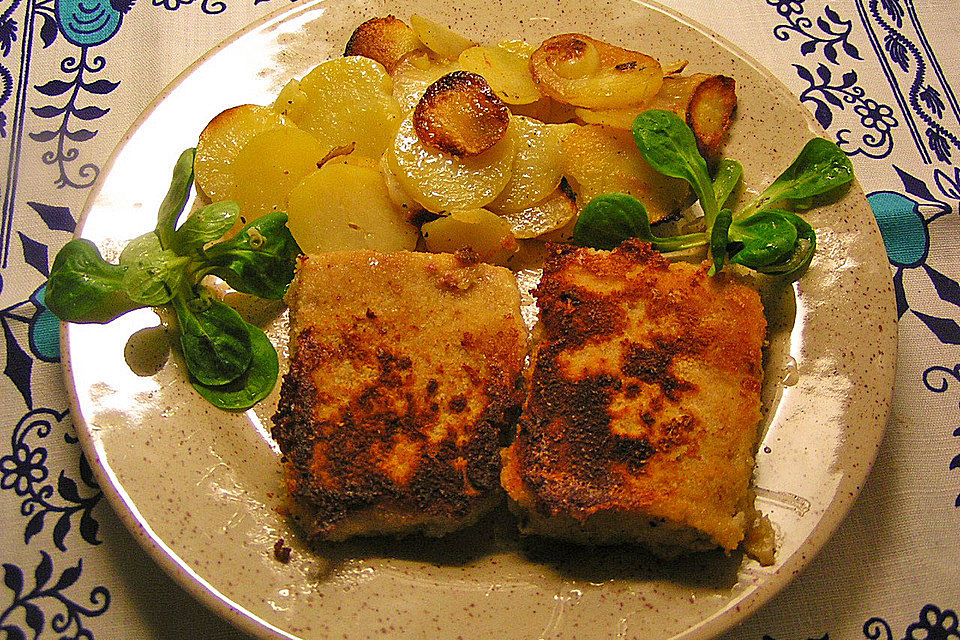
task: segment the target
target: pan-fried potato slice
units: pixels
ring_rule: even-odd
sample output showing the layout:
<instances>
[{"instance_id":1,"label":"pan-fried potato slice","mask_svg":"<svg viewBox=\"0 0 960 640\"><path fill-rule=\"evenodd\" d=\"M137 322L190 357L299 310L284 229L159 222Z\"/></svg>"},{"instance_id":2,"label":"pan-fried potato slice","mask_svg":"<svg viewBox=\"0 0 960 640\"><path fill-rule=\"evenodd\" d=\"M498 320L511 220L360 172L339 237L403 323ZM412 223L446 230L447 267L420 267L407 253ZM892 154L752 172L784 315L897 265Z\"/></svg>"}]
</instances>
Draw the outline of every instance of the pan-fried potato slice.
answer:
<instances>
[{"instance_id":1,"label":"pan-fried potato slice","mask_svg":"<svg viewBox=\"0 0 960 640\"><path fill-rule=\"evenodd\" d=\"M736 104L735 84L733 79L725 76L705 74L693 74L689 76L665 76L661 89L651 102L643 106L624 109L576 109L576 115L589 124L601 124L630 131L634 120L639 113L652 109L661 109L671 111L685 120L694 132L701 152L706 157L713 157L718 153L725 139Z\"/></svg>"},{"instance_id":2,"label":"pan-fried potato slice","mask_svg":"<svg viewBox=\"0 0 960 640\"><path fill-rule=\"evenodd\" d=\"M548 39L531 55L531 69L534 80L542 93L564 103L587 108L623 108L646 103L656 95L662 83L663 73L659 62L650 56L611 45L580 34L563 34Z\"/></svg>"},{"instance_id":3,"label":"pan-fried potato slice","mask_svg":"<svg viewBox=\"0 0 960 640\"><path fill-rule=\"evenodd\" d=\"M234 185L228 199L236 200L240 208L241 216L248 222L270 212L283 211L290 191L304 176L315 170L323 158L323 152L315 138L309 134L295 127L290 126L268 130L255 136L241 149L232 166Z\"/></svg>"},{"instance_id":4,"label":"pan-fried potato slice","mask_svg":"<svg viewBox=\"0 0 960 640\"><path fill-rule=\"evenodd\" d=\"M497 214L509 223L514 236L519 239L528 239L542 236L561 229L569 223L577 214L577 207L570 195L561 189L556 189L552 194L542 201L520 211L512 212L501 212Z\"/></svg>"},{"instance_id":5,"label":"pan-fried potato slice","mask_svg":"<svg viewBox=\"0 0 960 640\"><path fill-rule=\"evenodd\" d=\"M516 116L510 120L514 123L517 134L516 152L512 163L510 180L496 199L487 207L499 214L523 210L541 201L557 188L563 175L562 152L562 141L579 126L575 124L556 124L550 125L522 116Z\"/></svg>"},{"instance_id":6,"label":"pan-fried potato slice","mask_svg":"<svg viewBox=\"0 0 960 640\"><path fill-rule=\"evenodd\" d=\"M430 60L429 56L415 53L402 60L392 74L393 84L393 95L404 113L414 109L428 87L444 76L454 71L461 70L458 63L439 62Z\"/></svg>"},{"instance_id":7,"label":"pan-fried potato slice","mask_svg":"<svg viewBox=\"0 0 960 640\"><path fill-rule=\"evenodd\" d=\"M459 57L458 62L464 70L478 74L484 78L499 98L508 104L530 104L540 99L541 94L533 80L530 70L529 57L511 52L501 47L491 47L479 46L467 49Z\"/></svg>"},{"instance_id":8,"label":"pan-fried potato slice","mask_svg":"<svg viewBox=\"0 0 960 640\"><path fill-rule=\"evenodd\" d=\"M517 252L519 246L513 234L509 223L488 210L481 208L454 212L423 225L421 230L427 250L434 253L452 253L458 250L469 248L478 254L481 261L495 264L504 265L510 256Z\"/></svg>"},{"instance_id":9,"label":"pan-fried potato slice","mask_svg":"<svg viewBox=\"0 0 960 640\"><path fill-rule=\"evenodd\" d=\"M516 141L516 134L510 126L506 135L493 147L481 155L470 157L456 157L425 145L415 132L412 115L403 120L396 135L395 142L388 154L389 166L406 193L428 210L437 213L455 210L479 208L491 202L502 190L509 180Z\"/></svg>"},{"instance_id":10,"label":"pan-fried potato slice","mask_svg":"<svg viewBox=\"0 0 960 640\"><path fill-rule=\"evenodd\" d=\"M571 105L560 102L543 95L540 99L533 103L522 105L511 105L510 108L512 113L532 118L548 124L557 124L571 122L576 116L576 108Z\"/></svg>"},{"instance_id":11,"label":"pan-fried potato slice","mask_svg":"<svg viewBox=\"0 0 960 640\"><path fill-rule=\"evenodd\" d=\"M300 81L300 89L306 94L307 102L302 112L292 117L296 124L316 137L326 151L355 144L355 153L377 159L390 144L402 115L400 107L392 95L392 80L380 63L361 56L349 56L322 63L316 67Z\"/></svg>"},{"instance_id":12,"label":"pan-fried potato slice","mask_svg":"<svg viewBox=\"0 0 960 640\"><path fill-rule=\"evenodd\" d=\"M455 156L476 156L488 150L504 137L510 118L509 109L493 92L482 76L464 71L456 71L441 78L428 88L414 110L413 119L414 128L421 141L426 145Z\"/></svg>"},{"instance_id":13,"label":"pan-fried potato slice","mask_svg":"<svg viewBox=\"0 0 960 640\"><path fill-rule=\"evenodd\" d=\"M405 215L389 199L379 171L366 167L338 162L330 162L305 177L291 190L287 201L288 227L302 250L307 253L362 249L374 249L382 251L414 250L418 237L417 229L405 221Z\"/></svg>"},{"instance_id":14,"label":"pan-fried potato slice","mask_svg":"<svg viewBox=\"0 0 960 640\"><path fill-rule=\"evenodd\" d=\"M582 207L597 195L605 193L626 193L635 197L645 205L651 223L660 221L683 208L690 200L690 189L684 180L667 177L654 170L640 154L630 132L597 125L588 125L579 128L564 139L563 146L564 174L572 180L572 185L578 196L577 201Z\"/></svg>"},{"instance_id":15,"label":"pan-fried potato slice","mask_svg":"<svg viewBox=\"0 0 960 640\"><path fill-rule=\"evenodd\" d=\"M390 167L389 158L390 152L388 151L381 156L378 167L384 182L390 200L400 209L404 212L408 221L411 220L416 213L423 210L423 207L410 196L405 190Z\"/></svg>"},{"instance_id":16,"label":"pan-fried potato slice","mask_svg":"<svg viewBox=\"0 0 960 640\"><path fill-rule=\"evenodd\" d=\"M282 89L273 105L274 109L283 115L295 120L300 117L307 104L307 96L300 88L299 80L295 79L291 79Z\"/></svg>"},{"instance_id":17,"label":"pan-fried potato slice","mask_svg":"<svg viewBox=\"0 0 960 640\"><path fill-rule=\"evenodd\" d=\"M736 106L735 83L734 79L726 76L713 76L698 85L693 94L687 110L687 121L695 133L702 154L708 158L717 156L725 140Z\"/></svg>"},{"instance_id":18,"label":"pan-fried potato slice","mask_svg":"<svg viewBox=\"0 0 960 640\"><path fill-rule=\"evenodd\" d=\"M410 26L422 43L439 57L448 60L456 60L463 51L477 44L473 41L455 32L449 28L414 13L410 18Z\"/></svg>"},{"instance_id":19,"label":"pan-fried potato slice","mask_svg":"<svg viewBox=\"0 0 960 640\"><path fill-rule=\"evenodd\" d=\"M414 31L402 21L391 15L389 16L370 19L358 26L347 43L344 54L346 56L358 55L370 58L381 64L391 73L403 58L413 52L425 48Z\"/></svg>"},{"instance_id":20,"label":"pan-fried potato slice","mask_svg":"<svg viewBox=\"0 0 960 640\"><path fill-rule=\"evenodd\" d=\"M258 134L271 129L289 126L290 122L287 118L271 108L257 105L247 104L228 109L213 118L203 130L199 137L194 167L196 185L210 201L219 201L231 198L235 181L232 165L242 147Z\"/></svg>"}]
</instances>

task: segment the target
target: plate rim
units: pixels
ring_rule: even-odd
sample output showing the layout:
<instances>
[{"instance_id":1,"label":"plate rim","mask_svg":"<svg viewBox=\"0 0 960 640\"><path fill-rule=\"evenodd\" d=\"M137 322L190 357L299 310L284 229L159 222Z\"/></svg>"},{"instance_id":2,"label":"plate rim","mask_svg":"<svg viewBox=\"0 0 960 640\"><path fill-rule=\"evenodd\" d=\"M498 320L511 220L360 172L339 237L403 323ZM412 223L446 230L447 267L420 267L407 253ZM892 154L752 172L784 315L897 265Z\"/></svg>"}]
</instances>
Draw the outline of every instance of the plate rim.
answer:
<instances>
[{"instance_id":1,"label":"plate rim","mask_svg":"<svg viewBox=\"0 0 960 640\"><path fill-rule=\"evenodd\" d=\"M833 496L811 531L792 555L739 600L735 607L721 609L675 636L671 640L709 640L742 623L793 581L833 536L854 505L874 465L890 419L897 360L897 324L892 285L884 302L888 325L884 325L886 343L881 351L883 379L872 388L885 392L879 424L870 432L873 436L856 474L843 474ZM141 547L182 588L221 618L243 632L268 640L305 640L272 624L235 602L203 578L156 533L126 491L114 471L100 454L105 455L81 409L74 377L70 346L71 324L60 321L60 349L65 356L61 369L70 411L82 448L113 511ZM112 150L103 168L103 175L108 175L125 146L163 100L200 66L223 49L248 33L323 7L331 0L312 0L301 5L276 9L246 24L222 40L186 67L171 80L131 123ZM822 135L826 132L785 83L748 53L706 25L654 0L623 0L628 3L658 12L716 42L774 85L777 90L799 105L811 134ZM102 178L87 195L73 238L81 238L92 209L106 181ZM870 233L875 244L884 247L876 219L871 219ZM866 194L855 177L854 186L866 198Z\"/></svg>"}]
</instances>

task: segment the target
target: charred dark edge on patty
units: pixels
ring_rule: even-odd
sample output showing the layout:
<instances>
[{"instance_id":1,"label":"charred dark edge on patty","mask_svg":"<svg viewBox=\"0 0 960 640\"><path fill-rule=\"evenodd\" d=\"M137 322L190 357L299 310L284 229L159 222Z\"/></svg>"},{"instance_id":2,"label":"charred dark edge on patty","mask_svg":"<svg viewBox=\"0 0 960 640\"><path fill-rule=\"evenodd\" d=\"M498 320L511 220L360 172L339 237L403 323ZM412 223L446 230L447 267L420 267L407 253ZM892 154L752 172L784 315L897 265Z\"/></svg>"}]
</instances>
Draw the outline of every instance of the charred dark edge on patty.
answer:
<instances>
[{"instance_id":1,"label":"charred dark edge on patty","mask_svg":"<svg viewBox=\"0 0 960 640\"><path fill-rule=\"evenodd\" d=\"M350 514L370 507L388 505L398 510L437 517L463 518L494 492L499 492L500 448L505 432L516 424L522 397L522 377L517 375L513 386L509 386L510 372L499 371L482 388L485 405L476 424L468 427L470 439L463 449L447 438L435 450L425 454L417 471L407 484L400 486L375 469L354 469L355 453L364 452L370 444L382 441L383 433L373 433L365 440L354 416L370 410L368 404L376 393L376 387L405 388L399 379L410 366L409 360L380 348L375 355L380 376L357 400L347 405L334 420L319 424L314 415L320 399L311 375L319 364L334 354L320 342L320 327L307 327L297 336L297 357L291 359L291 369L284 377L272 433L286 459L288 487L292 499L310 511L313 522L308 527L308 535L322 537ZM442 409L428 398L414 399L408 394L407 401L417 409L405 416L383 415L384 426L401 431L412 438L423 438L418 427ZM312 483L311 463L318 434L329 429L332 472L342 484L337 490L330 490ZM454 396L444 410L454 413L464 410L460 399ZM466 462L465 471L456 470L452 462L461 456ZM476 494L466 494L464 477ZM428 395L434 386L428 381L426 387ZM352 349L350 357L357 357L358 351Z\"/></svg>"}]
</instances>

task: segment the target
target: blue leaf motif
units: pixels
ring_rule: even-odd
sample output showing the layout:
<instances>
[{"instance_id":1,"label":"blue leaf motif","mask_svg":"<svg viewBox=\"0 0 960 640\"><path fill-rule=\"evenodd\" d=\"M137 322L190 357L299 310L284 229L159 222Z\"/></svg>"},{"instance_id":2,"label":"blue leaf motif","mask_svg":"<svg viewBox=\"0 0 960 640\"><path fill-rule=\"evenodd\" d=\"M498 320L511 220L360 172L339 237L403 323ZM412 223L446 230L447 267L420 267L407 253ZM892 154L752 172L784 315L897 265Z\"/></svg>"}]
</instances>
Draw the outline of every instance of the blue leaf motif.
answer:
<instances>
[{"instance_id":1,"label":"blue leaf motif","mask_svg":"<svg viewBox=\"0 0 960 640\"><path fill-rule=\"evenodd\" d=\"M101 542L97 536L99 528L99 524L97 520L92 517L88 511L83 511L80 519L79 528L81 536L88 544L97 545Z\"/></svg>"},{"instance_id":2,"label":"blue leaf motif","mask_svg":"<svg viewBox=\"0 0 960 640\"><path fill-rule=\"evenodd\" d=\"M885 49L888 53L892 61L897 64L905 72L909 72L909 63L907 50L900 38L894 34L890 34L885 37L884 41Z\"/></svg>"},{"instance_id":3,"label":"blue leaf motif","mask_svg":"<svg viewBox=\"0 0 960 640\"><path fill-rule=\"evenodd\" d=\"M928 127L926 131L929 146L933 150L939 161L944 162L948 161L952 154L948 140L945 137L941 132L933 127Z\"/></svg>"},{"instance_id":4,"label":"blue leaf motif","mask_svg":"<svg viewBox=\"0 0 960 640\"><path fill-rule=\"evenodd\" d=\"M40 510L31 517L26 526L24 532L24 544L29 544L30 540L43 529L44 517L48 511Z\"/></svg>"},{"instance_id":5,"label":"blue leaf motif","mask_svg":"<svg viewBox=\"0 0 960 640\"><path fill-rule=\"evenodd\" d=\"M857 47L848 41L845 40L842 45L844 50L847 55L853 58L858 60L862 60L862 58Z\"/></svg>"},{"instance_id":6,"label":"blue leaf motif","mask_svg":"<svg viewBox=\"0 0 960 640\"><path fill-rule=\"evenodd\" d=\"M44 84L36 86L36 90L45 95L50 96L56 96L64 94L72 88L72 84L65 81L53 79Z\"/></svg>"},{"instance_id":7,"label":"blue leaf motif","mask_svg":"<svg viewBox=\"0 0 960 640\"><path fill-rule=\"evenodd\" d=\"M899 176L907 192L922 199L932 202L937 202L937 200L923 181L894 165L893 167Z\"/></svg>"},{"instance_id":8,"label":"blue leaf motif","mask_svg":"<svg viewBox=\"0 0 960 640\"><path fill-rule=\"evenodd\" d=\"M25 616L25 620L27 624L34 632L34 637L37 637L42 632L44 625L44 616L39 606L28 602L24 602L23 605Z\"/></svg>"},{"instance_id":9,"label":"blue leaf motif","mask_svg":"<svg viewBox=\"0 0 960 640\"><path fill-rule=\"evenodd\" d=\"M919 97L924 103L938 118L942 118L942 116L945 106L938 91L932 86L928 84L924 88L918 95Z\"/></svg>"},{"instance_id":10,"label":"blue leaf motif","mask_svg":"<svg viewBox=\"0 0 960 640\"><path fill-rule=\"evenodd\" d=\"M23 587L23 575L21 570L16 565L4 563L3 565L4 573L4 584L14 593L15 598L19 598L21 592Z\"/></svg>"},{"instance_id":11,"label":"blue leaf motif","mask_svg":"<svg viewBox=\"0 0 960 640\"><path fill-rule=\"evenodd\" d=\"M953 458L949 466L949 469L952 470L960 468L960 454L959 454Z\"/></svg>"},{"instance_id":12,"label":"blue leaf motif","mask_svg":"<svg viewBox=\"0 0 960 640\"><path fill-rule=\"evenodd\" d=\"M935 335L943 344L960 345L960 326L954 320L932 316L919 312L914 309L913 312Z\"/></svg>"},{"instance_id":13,"label":"blue leaf motif","mask_svg":"<svg viewBox=\"0 0 960 640\"><path fill-rule=\"evenodd\" d=\"M55 591L60 591L71 586L76 583L80 576L82 571L82 565L79 564L73 567L69 567L63 571L54 588Z\"/></svg>"},{"instance_id":14,"label":"blue leaf motif","mask_svg":"<svg viewBox=\"0 0 960 640\"><path fill-rule=\"evenodd\" d=\"M58 31L58 27L55 19L50 15L44 12L38 12L42 19L40 30L40 36L43 48L47 48L55 42Z\"/></svg>"},{"instance_id":15,"label":"blue leaf motif","mask_svg":"<svg viewBox=\"0 0 960 640\"><path fill-rule=\"evenodd\" d=\"M40 217L50 230L64 231L72 233L76 230L76 222L70 212L69 208L57 206L48 205L37 202L29 202L25 203L32 208Z\"/></svg>"},{"instance_id":16,"label":"blue leaf motif","mask_svg":"<svg viewBox=\"0 0 960 640\"><path fill-rule=\"evenodd\" d=\"M109 109L104 109L94 106L90 106L78 109L73 112L73 115L82 120L88 121L96 119L106 115L109 111Z\"/></svg>"},{"instance_id":17,"label":"blue leaf motif","mask_svg":"<svg viewBox=\"0 0 960 640\"><path fill-rule=\"evenodd\" d=\"M118 87L120 83L101 79L90 83L82 83L82 87L88 92L100 95L104 95L110 93Z\"/></svg>"},{"instance_id":18,"label":"blue leaf motif","mask_svg":"<svg viewBox=\"0 0 960 640\"><path fill-rule=\"evenodd\" d=\"M923 267L930 279L940 299L958 306L960 306L960 284L934 269L925 263Z\"/></svg>"},{"instance_id":19,"label":"blue leaf motif","mask_svg":"<svg viewBox=\"0 0 960 640\"><path fill-rule=\"evenodd\" d=\"M900 319L909 307L909 306L902 283L903 269L898 269L893 278L896 304L897 308L898 320Z\"/></svg>"},{"instance_id":20,"label":"blue leaf motif","mask_svg":"<svg viewBox=\"0 0 960 640\"><path fill-rule=\"evenodd\" d=\"M960 168L956 168L953 180L941 170L937 169L934 174L935 182L942 193L949 198L956 199L960 199Z\"/></svg>"},{"instance_id":21,"label":"blue leaf motif","mask_svg":"<svg viewBox=\"0 0 960 640\"><path fill-rule=\"evenodd\" d=\"M66 112L66 107L58 107L51 105L39 107L31 107L32 112L39 117L44 118L53 118L59 116Z\"/></svg>"},{"instance_id":22,"label":"blue leaf motif","mask_svg":"<svg viewBox=\"0 0 960 640\"><path fill-rule=\"evenodd\" d=\"M41 551L42 559L35 570L35 585L38 590L45 586L52 575L52 571L53 567L51 558L45 551Z\"/></svg>"},{"instance_id":23,"label":"blue leaf motif","mask_svg":"<svg viewBox=\"0 0 960 640\"><path fill-rule=\"evenodd\" d=\"M65 512L57 521L53 529L52 538L55 545L60 551L66 551L67 549L65 542L66 537L71 528L70 516L70 512Z\"/></svg>"},{"instance_id":24,"label":"blue leaf motif","mask_svg":"<svg viewBox=\"0 0 960 640\"><path fill-rule=\"evenodd\" d=\"M3 372L12 381L23 397L28 407L32 407L32 394L30 382L32 369L32 360L19 345L12 331L6 321L2 321L6 346L6 364Z\"/></svg>"},{"instance_id":25,"label":"blue leaf motif","mask_svg":"<svg viewBox=\"0 0 960 640\"><path fill-rule=\"evenodd\" d=\"M22 232L18 231L23 251L24 261L43 275L49 277L48 258L48 246L32 239L27 236Z\"/></svg>"},{"instance_id":26,"label":"blue leaf motif","mask_svg":"<svg viewBox=\"0 0 960 640\"><path fill-rule=\"evenodd\" d=\"M43 143L48 142L56 138L59 132L56 131L42 131L38 132L33 132L29 133L29 137L35 141Z\"/></svg>"},{"instance_id":27,"label":"blue leaf motif","mask_svg":"<svg viewBox=\"0 0 960 640\"><path fill-rule=\"evenodd\" d=\"M71 502L77 503L81 503L82 501L76 482L65 475L63 471L60 472L57 484L57 491L63 498Z\"/></svg>"},{"instance_id":28,"label":"blue leaf motif","mask_svg":"<svg viewBox=\"0 0 960 640\"><path fill-rule=\"evenodd\" d=\"M96 136L97 132L84 129L73 131L69 131L65 132L65 137L75 142L84 142Z\"/></svg>"},{"instance_id":29,"label":"blue leaf motif","mask_svg":"<svg viewBox=\"0 0 960 640\"><path fill-rule=\"evenodd\" d=\"M828 129L832 123L833 115L829 108L823 102L817 102L814 115L818 122L824 129Z\"/></svg>"},{"instance_id":30,"label":"blue leaf motif","mask_svg":"<svg viewBox=\"0 0 960 640\"><path fill-rule=\"evenodd\" d=\"M23 631L17 627L11 626L3 626L0 630L4 631L7 635L6 636L6 640L26 640L26 637Z\"/></svg>"}]
</instances>

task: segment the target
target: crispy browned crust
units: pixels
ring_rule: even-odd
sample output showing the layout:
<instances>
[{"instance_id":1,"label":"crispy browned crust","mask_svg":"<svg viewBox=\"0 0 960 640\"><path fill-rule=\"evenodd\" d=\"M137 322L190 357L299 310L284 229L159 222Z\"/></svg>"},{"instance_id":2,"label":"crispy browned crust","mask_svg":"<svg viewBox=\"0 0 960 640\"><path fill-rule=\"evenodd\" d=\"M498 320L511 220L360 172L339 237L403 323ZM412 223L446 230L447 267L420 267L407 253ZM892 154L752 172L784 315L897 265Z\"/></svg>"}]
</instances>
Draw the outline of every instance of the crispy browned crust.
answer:
<instances>
[{"instance_id":1,"label":"crispy browned crust","mask_svg":"<svg viewBox=\"0 0 960 640\"><path fill-rule=\"evenodd\" d=\"M402 21L392 15L369 19L357 27L349 39L344 52L345 56L358 55L372 59L380 63L391 73L405 56L423 47L413 30Z\"/></svg>"},{"instance_id":2,"label":"crispy browned crust","mask_svg":"<svg viewBox=\"0 0 960 640\"><path fill-rule=\"evenodd\" d=\"M675 528L689 527L729 550L738 546L752 512L749 489L758 424L762 345L765 338L765 321L757 292L726 275L708 277L706 265L671 264L645 242L629 241L611 253L560 245L550 246L542 280L536 291L543 331L516 440L505 456L504 487L523 508L536 509L541 524L551 517L585 525L591 520L609 522L611 515L666 523ZM581 539L623 541L621 536L609 539L599 530Z\"/></svg>"},{"instance_id":3,"label":"crispy browned crust","mask_svg":"<svg viewBox=\"0 0 960 640\"><path fill-rule=\"evenodd\" d=\"M414 109L413 122L418 137L426 145L456 156L476 156L490 149L504 137L509 123L510 112L507 106L493 91L483 77L477 74L460 70L445 75L429 86Z\"/></svg>"},{"instance_id":4,"label":"crispy browned crust","mask_svg":"<svg viewBox=\"0 0 960 640\"><path fill-rule=\"evenodd\" d=\"M495 267L472 264L468 256L442 256L437 269L429 269L432 256L422 253L411 259L419 273L395 271L409 268L399 256L364 251L364 260L382 262L386 272L398 272L397 282L383 282L383 273L370 273L367 280L344 283L348 287L368 287L372 292L366 310L333 310L313 319L298 311L300 288L292 289L290 326L298 328L289 371L284 378L272 433L286 459L287 489L298 513L306 514L305 528L313 537L337 539L353 534L423 530L434 534L456 529L488 505L499 490L500 447L505 430L514 426L522 398L521 370L526 341L518 311L511 310L508 298L492 326L474 333L451 321L442 331L451 347L449 353L436 353L426 346L418 348L415 325L425 320L416 306L429 307L431 300L411 299L424 292L405 291L401 282L404 277L427 279L436 298L469 295L470 289L483 286L475 275ZM359 279L364 271L349 269Z\"/></svg>"}]
</instances>

